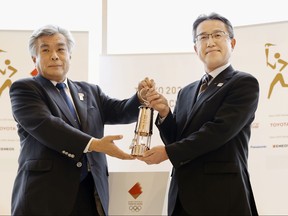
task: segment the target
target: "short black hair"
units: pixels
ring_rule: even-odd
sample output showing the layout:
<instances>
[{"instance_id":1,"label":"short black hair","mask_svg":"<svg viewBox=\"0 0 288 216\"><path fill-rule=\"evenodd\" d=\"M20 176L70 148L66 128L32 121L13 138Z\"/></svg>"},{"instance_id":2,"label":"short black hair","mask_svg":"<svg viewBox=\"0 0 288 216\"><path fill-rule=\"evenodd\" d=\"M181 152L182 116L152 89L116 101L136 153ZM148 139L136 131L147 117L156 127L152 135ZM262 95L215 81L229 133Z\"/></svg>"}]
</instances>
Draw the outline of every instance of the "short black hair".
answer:
<instances>
[{"instance_id":1,"label":"short black hair","mask_svg":"<svg viewBox=\"0 0 288 216\"><path fill-rule=\"evenodd\" d=\"M193 41L195 44L196 40L196 32L198 25L204 21L209 20L218 20L224 23L227 29L229 36L231 39L234 38L234 32L233 27L230 21L226 18L222 16L221 15L214 12L212 12L212 13L208 15L202 14L198 16L198 17L195 21L194 20L192 33L193 37Z\"/></svg>"}]
</instances>

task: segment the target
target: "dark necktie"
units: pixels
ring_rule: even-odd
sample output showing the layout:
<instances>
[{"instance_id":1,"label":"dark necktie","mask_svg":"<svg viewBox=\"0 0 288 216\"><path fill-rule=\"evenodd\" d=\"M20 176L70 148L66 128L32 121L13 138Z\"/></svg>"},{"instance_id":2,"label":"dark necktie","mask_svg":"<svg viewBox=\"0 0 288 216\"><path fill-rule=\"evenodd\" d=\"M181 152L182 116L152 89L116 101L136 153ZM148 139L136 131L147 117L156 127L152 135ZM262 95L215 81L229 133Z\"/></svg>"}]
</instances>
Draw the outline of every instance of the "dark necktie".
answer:
<instances>
[{"instance_id":1,"label":"dark necktie","mask_svg":"<svg viewBox=\"0 0 288 216\"><path fill-rule=\"evenodd\" d=\"M71 100L68 96L65 91L66 85L65 83L57 83L56 86L59 90L61 95L65 101L74 119L74 120L77 124L80 129L80 123L78 119L78 117L76 113L76 111L73 105Z\"/></svg>"},{"instance_id":2,"label":"dark necktie","mask_svg":"<svg viewBox=\"0 0 288 216\"><path fill-rule=\"evenodd\" d=\"M212 76L208 74L205 74L202 79L202 83L199 90L199 95L202 93L207 89L209 82L212 78Z\"/></svg>"},{"instance_id":3,"label":"dark necktie","mask_svg":"<svg viewBox=\"0 0 288 216\"><path fill-rule=\"evenodd\" d=\"M65 91L66 85L65 83L57 83L56 86L58 88L61 95L65 101L74 119L74 120L77 124L79 129L80 129L80 125L81 126L77 116L76 111L73 105L71 100L68 96ZM81 177L80 178L81 181L85 178L88 173L87 158L85 153L82 159Z\"/></svg>"}]
</instances>

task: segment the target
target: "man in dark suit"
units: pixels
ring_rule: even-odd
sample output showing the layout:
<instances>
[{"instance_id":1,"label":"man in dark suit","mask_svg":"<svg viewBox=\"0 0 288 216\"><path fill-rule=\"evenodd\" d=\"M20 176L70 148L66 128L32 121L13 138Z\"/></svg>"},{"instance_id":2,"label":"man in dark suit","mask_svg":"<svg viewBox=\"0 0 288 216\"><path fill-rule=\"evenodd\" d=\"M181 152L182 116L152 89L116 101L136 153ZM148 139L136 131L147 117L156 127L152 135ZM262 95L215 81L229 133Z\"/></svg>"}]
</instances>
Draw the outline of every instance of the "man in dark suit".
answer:
<instances>
[{"instance_id":1,"label":"man in dark suit","mask_svg":"<svg viewBox=\"0 0 288 216\"><path fill-rule=\"evenodd\" d=\"M99 86L81 82L74 82L67 78L74 41L70 32L60 27L48 25L33 32L29 42L29 47L33 61L39 74L33 78L22 79L14 82L10 89L10 93L13 115L17 123L21 146L21 150L19 158L19 167L13 189L11 214L17 215L107 215L109 195L108 190L108 168L105 154L122 159L134 159L131 155L124 152L114 144L114 140L120 140L122 135L104 136L104 124L125 124L135 122L138 116L139 99L136 94L129 99L121 100L110 98L102 92ZM138 84L138 91L148 86L152 81L146 78Z\"/></svg>"},{"instance_id":2,"label":"man in dark suit","mask_svg":"<svg viewBox=\"0 0 288 216\"><path fill-rule=\"evenodd\" d=\"M204 63L205 75L202 80L196 81L186 86L179 92L175 108L172 115L165 98L153 89L148 90L147 98L151 106L159 112L156 123L165 146L156 146L146 152L143 158L138 158L149 164L156 164L169 159L173 165L172 177L169 191L168 214L176 216L183 215L220 215L224 216L231 215L258 215L250 182L247 165L248 151L248 143L250 138L251 128L258 102L259 92L259 83L251 74L234 70L229 61L236 42L230 21L215 13L208 15L202 15L197 18L193 25L194 48L201 61ZM206 82L208 75L210 76Z\"/></svg>"}]
</instances>

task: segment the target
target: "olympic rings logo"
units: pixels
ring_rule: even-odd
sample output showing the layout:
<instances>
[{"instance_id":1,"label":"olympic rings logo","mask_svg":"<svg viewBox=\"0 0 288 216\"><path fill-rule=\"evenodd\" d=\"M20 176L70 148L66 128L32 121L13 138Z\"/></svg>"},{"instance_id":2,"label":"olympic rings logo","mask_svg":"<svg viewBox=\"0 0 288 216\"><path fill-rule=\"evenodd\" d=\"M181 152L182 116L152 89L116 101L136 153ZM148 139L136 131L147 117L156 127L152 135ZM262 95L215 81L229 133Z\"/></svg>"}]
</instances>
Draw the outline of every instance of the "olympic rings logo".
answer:
<instances>
[{"instance_id":1,"label":"olympic rings logo","mask_svg":"<svg viewBox=\"0 0 288 216\"><path fill-rule=\"evenodd\" d=\"M142 208L142 206L135 205L133 206L129 206L129 210L133 212L139 212Z\"/></svg>"}]
</instances>

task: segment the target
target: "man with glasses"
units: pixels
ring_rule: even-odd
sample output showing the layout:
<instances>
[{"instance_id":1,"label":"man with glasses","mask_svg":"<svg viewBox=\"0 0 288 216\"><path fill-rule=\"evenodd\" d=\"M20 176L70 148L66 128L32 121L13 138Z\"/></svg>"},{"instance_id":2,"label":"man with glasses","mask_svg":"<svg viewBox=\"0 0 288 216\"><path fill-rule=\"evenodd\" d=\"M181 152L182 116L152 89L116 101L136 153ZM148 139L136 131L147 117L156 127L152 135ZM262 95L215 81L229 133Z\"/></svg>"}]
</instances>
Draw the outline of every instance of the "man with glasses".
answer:
<instances>
[{"instance_id":1,"label":"man with glasses","mask_svg":"<svg viewBox=\"0 0 288 216\"><path fill-rule=\"evenodd\" d=\"M157 164L169 159L173 165L172 178L169 191L168 210L169 215L252 215L258 215L249 177L247 162L248 158L248 144L251 132L251 123L253 122L258 104L259 92L259 85L257 79L250 74L236 70L230 65L230 58L236 43L231 22L219 14L213 13L209 15L202 15L197 18L193 25L194 48L199 58L203 62L205 74L203 78L188 85L181 90L178 95L176 105L172 113L165 98L154 89L150 89L146 95L151 107L158 111L156 123L165 146L159 145L148 150L141 159L148 164Z\"/></svg>"}]
</instances>

